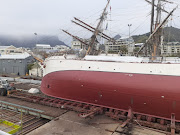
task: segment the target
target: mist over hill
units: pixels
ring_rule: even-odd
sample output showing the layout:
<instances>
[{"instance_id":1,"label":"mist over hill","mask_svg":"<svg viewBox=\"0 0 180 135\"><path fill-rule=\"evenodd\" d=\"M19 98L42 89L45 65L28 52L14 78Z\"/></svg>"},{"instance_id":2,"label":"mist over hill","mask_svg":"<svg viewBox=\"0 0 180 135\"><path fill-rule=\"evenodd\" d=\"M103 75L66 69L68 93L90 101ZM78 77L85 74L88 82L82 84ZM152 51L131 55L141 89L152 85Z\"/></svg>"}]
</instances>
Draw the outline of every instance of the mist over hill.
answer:
<instances>
[{"instance_id":1,"label":"mist over hill","mask_svg":"<svg viewBox=\"0 0 180 135\"><path fill-rule=\"evenodd\" d=\"M58 36L43 35L39 36L39 34L36 38L36 36L16 36L4 35L0 35L0 45L4 46L13 45L16 47L24 47L31 48L35 47L36 42L38 44L48 44L52 46L53 48L56 45L66 45L66 44L58 39Z\"/></svg>"},{"instance_id":2,"label":"mist over hill","mask_svg":"<svg viewBox=\"0 0 180 135\"><path fill-rule=\"evenodd\" d=\"M4 46L13 45L16 47L22 47L31 48L35 47L35 44L48 44L52 46L53 48L56 45L66 45L65 43L60 40L59 40L58 36L48 35L40 35L34 36L36 35L30 36L20 36L4 35L0 35L0 45ZM163 31L164 38L164 42L180 42L180 29L172 27L165 27ZM150 34L151 33L147 33L140 35L136 35L132 36L135 41L135 43L144 43L148 38ZM117 39L121 37L120 35L116 35L115 38Z\"/></svg>"}]
</instances>

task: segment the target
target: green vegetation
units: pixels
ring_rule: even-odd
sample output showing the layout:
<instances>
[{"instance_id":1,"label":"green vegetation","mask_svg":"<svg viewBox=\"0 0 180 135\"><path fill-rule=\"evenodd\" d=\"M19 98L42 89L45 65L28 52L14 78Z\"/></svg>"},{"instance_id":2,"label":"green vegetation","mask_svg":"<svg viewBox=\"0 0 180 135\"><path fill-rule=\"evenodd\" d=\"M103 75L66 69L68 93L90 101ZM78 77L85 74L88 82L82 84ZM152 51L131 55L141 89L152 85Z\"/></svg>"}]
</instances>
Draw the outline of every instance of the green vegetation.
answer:
<instances>
[{"instance_id":1,"label":"green vegetation","mask_svg":"<svg viewBox=\"0 0 180 135\"><path fill-rule=\"evenodd\" d=\"M166 27L165 29L164 27L163 34L164 38L164 42L180 42L180 29L172 27ZM132 36L136 44L137 43L145 43L145 42L148 38L150 34L151 33L145 33L147 34L139 35Z\"/></svg>"},{"instance_id":2,"label":"green vegetation","mask_svg":"<svg viewBox=\"0 0 180 135\"><path fill-rule=\"evenodd\" d=\"M164 37L164 41L167 42L180 42L180 29L179 29L172 27L166 27L165 29L164 27L164 32L163 33Z\"/></svg>"},{"instance_id":3,"label":"green vegetation","mask_svg":"<svg viewBox=\"0 0 180 135\"><path fill-rule=\"evenodd\" d=\"M123 55L124 54L128 53L128 49L126 45L122 45L124 46L120 46L120 51Z\"/></svg>"},{"instance_id":4,"label":"green vegetation","mask_svg":"<svg viewBox=\"0 0 180 135\"><path fill-rule=\"evenodd\" d=\"M28 64L27 67L28 71L31 70L34 65L33 62L32 64Z\"/></svg>"},{"instance_id":5,"label":"green vegetation","mask_svg":"<svg viewBox=\"0 0 180 135\"><path fill-rule=\"evenodd\" d=\"M140 48L138 47L134 49L133 52L136 53L138 52Z\"/></svg>"}]
</instances>

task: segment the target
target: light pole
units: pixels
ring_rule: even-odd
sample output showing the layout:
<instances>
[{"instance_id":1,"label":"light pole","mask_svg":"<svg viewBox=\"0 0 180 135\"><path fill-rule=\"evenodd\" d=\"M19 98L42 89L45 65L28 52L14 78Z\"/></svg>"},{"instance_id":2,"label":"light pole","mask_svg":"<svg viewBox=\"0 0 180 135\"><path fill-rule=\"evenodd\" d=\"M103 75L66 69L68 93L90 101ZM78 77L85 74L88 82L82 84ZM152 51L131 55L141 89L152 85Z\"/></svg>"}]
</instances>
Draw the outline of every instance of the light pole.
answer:
<instances>
[{"instance_id":1,"label":"light pole","mask_svg":"<svg viewBox=\"0 0 180 135\"><path fill-rule=\"evenodd\" d=\"M38 61L36 60L37 72L37 76L36 74L37 78L39 76L38 73ZM36 38L36 44L35 47L37 44L37 35L39 34L35 33L34 34Z\"/></svg>"},{"instance_id":2,"label":"light pole","mask_svg":"<svg viewBox=\"0 0 180 135\"><path fill-rule=\"evenodd\" d=\"M129 34L128 45L128 53L129 55L129 50L132 50L130 49L131 47L130 41L131 43L130 39L131 34L130 36L131 33L130 32L131 32L130 29L132 25L133 24L128 24L129 30Z\"/></svg>"},{"instance_id":3,"label":"light pole","mask_svg":"<svg viewBox=\"0 0 180 135\"><path fill-rule=\"evenodd\" d=\"M36 46L37 44L37 33L34 33L34 34L36 38L35 41L36 39Z\"/></svg>"},{"instance_id":4,"label":"light pole","mask_svg":"<svg viewBox=\"0 0 180 135\"><path fill-rule=\"evenodd\" d=\"M133 24L128 24L129 30L129 39L130 37L130 28L132 25Z\"/></svg>"}]
</instances>

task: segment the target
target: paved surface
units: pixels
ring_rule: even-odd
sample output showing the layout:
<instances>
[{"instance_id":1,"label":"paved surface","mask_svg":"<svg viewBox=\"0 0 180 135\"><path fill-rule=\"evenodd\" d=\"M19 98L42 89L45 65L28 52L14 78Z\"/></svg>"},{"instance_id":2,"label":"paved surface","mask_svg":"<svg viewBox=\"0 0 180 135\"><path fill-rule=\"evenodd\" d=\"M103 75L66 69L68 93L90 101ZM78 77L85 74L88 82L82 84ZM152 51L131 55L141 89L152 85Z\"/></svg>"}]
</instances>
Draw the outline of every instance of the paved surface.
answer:
<instances>
[{"instance_id":1,"label":"paved surface","mask_svg":"<svg viewBox=\"0 0 180 135\"><path fill-rule=\"evenodd\" d=\"M112 135L112 132L108 131L106 131L106 129L111 130L113 130L117 128L119 124L110 124L103 126L95 123L100 123L107 120L105 119L107 118L103 119L102 116L96 117L93 119L83 119L77 116L77 113L73 112L68 112L59 117L59 119L55 121L54 120L48 123L28 134L29 135L41 135L39 134L48 135ZM108 119L108 123L110 120L112 123L112 120ZM91 124L92 123L94 124Z\"/></svg>"},{"instance_id":2,"label":"paved surface","mask_svg":"<svg viewBox=\"0 0 180 135\"><path fill-rule=\"evenodd\" d=\"M112 119L102 115L101 116L97 116L92 119L84 119L77 116L77 113L73 112L68 112L58 117L58 119L52 121L35 130L28 134L29 135L41 135L39 134L48 135L125 135L121 133L120 132L122 131L120 127L120 123L119 123L116 121L112 120ZM161 133L151 130L139 127L135 127L134 129L133 127L132 135L166 135L162 133Z\"/></svg>"}]
</instances>

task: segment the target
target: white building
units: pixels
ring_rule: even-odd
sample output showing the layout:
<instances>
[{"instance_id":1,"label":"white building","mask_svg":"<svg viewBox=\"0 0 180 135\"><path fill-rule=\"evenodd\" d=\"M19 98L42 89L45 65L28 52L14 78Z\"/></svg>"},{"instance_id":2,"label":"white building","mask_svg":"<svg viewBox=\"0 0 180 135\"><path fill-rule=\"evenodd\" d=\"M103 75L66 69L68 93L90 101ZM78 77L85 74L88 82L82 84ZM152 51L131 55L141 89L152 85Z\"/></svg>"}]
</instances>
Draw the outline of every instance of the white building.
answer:
<instances>
[{"instance_id":1,"label":"white building","mask_svg":"<svg viewBox=\"0 0 180 135\"><path fill-rule=\"evenodd\" d=\"M117 39L115 43L111 41L107 41L105 44L105 51L107 52L116 53L120 53L120 48L123 46L127 47L128 55L133 55L134 48L135 44L133 39L132 37L128 38L130 37L122 37L118 39Z\"/></svg>"},{"instance_id":2,"label":"white building","mask_svg":"<svg viewBox=\"0 0 180 135\"><path fill-rule=\"evenodd\" d=\"M45 51L52 50L54 49L50 46L52 45L44 44L36 44L35 48L33 48L37 51Z\"/></svg>"},{"instance_id":3,"label":"white building","mask_svg":"<svg viewBox=\"0 0 180 135\"><path fill-rule=\"evenodd\" d=\"M30 76L43 77L43 70L41 66L40 67L40 63L36 63L38 62L34 63L34 65L33 65L31 70L29 70L29 74Z\"/></svg>"},{"instance_id":4,"label":"white building","mask_svg":"<svg viewBox=\"0 0 180 135\"><path fill-rule=\"evenodd\" d=\"M57 50L61 52L67 51L70 50L70 47L65 45L55 45L57 46L53 47L53 50Z\"/></svg>"},{"instance_id":5,"label":"white building","mask_svg":"<svg viewBox=\"0 0 180 135\"><path fill-rule=\"evenodd\" d=\"M3 55L12 54L23 53L23 49L21 48L17 48L12 45L10 46L0 46L0 54Z\"/></svg>"},{"instance_id":6,"label":"white building","mask_svg":"<svg viewBox=\"0 0 180 135\"><path fill-rule=\"evenodd\" d=\"M161 54L165 56L169 56L178 54L179 52L180 54L180 42L167 42L169 43L164 43L162 47L161 48Z\"/></svg>"},{"instance_id":7,"label":"white building","mask_svg":"<svg viewBox=\"0 0 180 135\"><path fill-rule=\"evenodd\" d=\"M71 43L71 48L75 50L86 49L89 47L78 40L74 38L73 37L73 41ZM82 41L88 44L89 44L89 40L87 39L83 39L81 38Z\"/></svg>"},{"instance_id":8,"label":"white building","mask_svg":"<svg viewBox=\"0 0 180 135\"><path fill-rule=\"evenodd\" d=\"M51 47L51 45L43 44L36 44L36 47L33 49L36 51L41 52L41 51L49 53L50 52L57 52L66 51L70 49L71 48L65 45L56 45L55 47Z\"/></svg>"}]
</instances>

